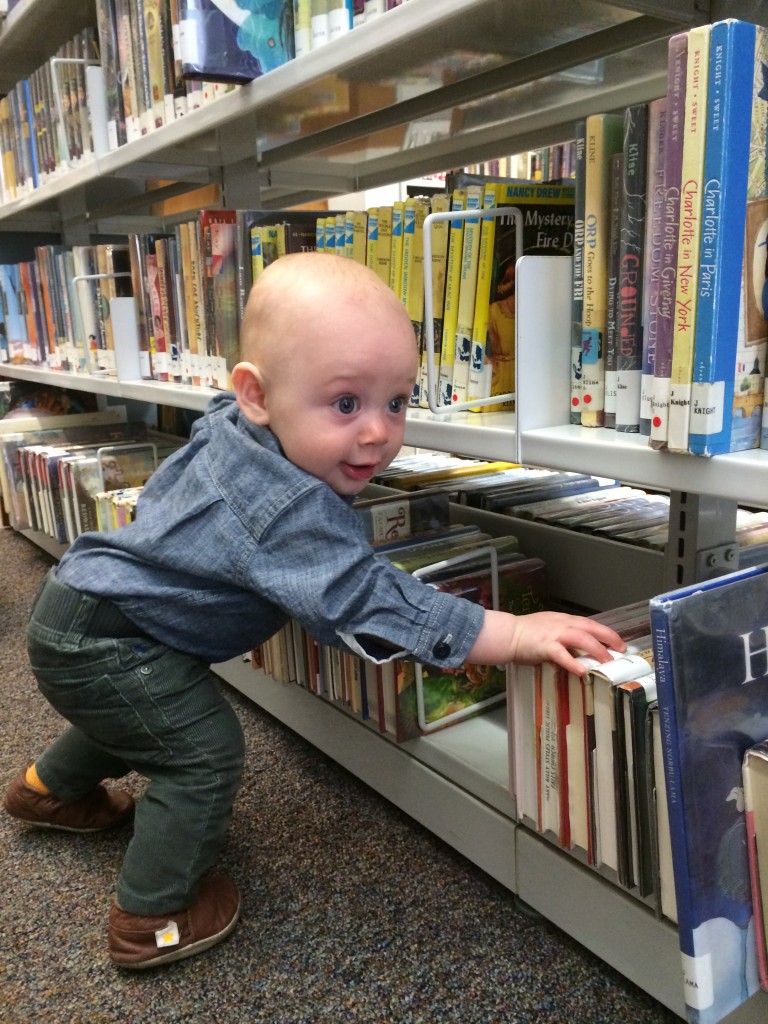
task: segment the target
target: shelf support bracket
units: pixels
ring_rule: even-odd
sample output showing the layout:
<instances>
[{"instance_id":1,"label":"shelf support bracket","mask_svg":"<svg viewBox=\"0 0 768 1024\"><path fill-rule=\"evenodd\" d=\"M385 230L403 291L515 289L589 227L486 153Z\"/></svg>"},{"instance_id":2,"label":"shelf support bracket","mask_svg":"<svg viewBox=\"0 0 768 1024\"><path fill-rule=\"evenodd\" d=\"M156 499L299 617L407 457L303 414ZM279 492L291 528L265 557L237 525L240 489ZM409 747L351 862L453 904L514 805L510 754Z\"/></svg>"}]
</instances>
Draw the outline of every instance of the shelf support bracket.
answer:
<instances>
[{"instance_id":1,"label":"shelf support bracket","mask_svg":"<svg viewBox=\"0 0 768 1024\"><path fill-rule=\"evenodd\" d=\"M739 549L736 540L736 526L737 504L735 500L712 496L673 491L670 495L669 535L666 552L664 572L664 585L667 590L735 571L739 566Z\"/></svg>"}]
</instances>

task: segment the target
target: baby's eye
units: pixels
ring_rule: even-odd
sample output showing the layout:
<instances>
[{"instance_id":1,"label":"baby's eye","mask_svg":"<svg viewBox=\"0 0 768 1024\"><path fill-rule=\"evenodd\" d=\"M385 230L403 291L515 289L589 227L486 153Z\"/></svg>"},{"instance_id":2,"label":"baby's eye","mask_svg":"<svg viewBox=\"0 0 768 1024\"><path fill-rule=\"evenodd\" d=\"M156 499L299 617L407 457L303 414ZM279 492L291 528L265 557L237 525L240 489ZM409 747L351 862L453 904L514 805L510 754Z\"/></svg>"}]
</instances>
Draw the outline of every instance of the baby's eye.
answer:
<instances>
[{"instance_id":1,"label":"baby's eye","mask_svg":"<svg viewBox=\"0 0 768 1024\"><path fill-rule=\"evenodd\" d=\"M345 395L338 399L334 404L338 411L346 415L354 413L358 407L358 402L352 395Z\"/></svg>"},{"instance_id":2,"label":"baby's eye","mask_svg":"<svg viewBox=\"0 0 768 1024\"><path fill-rule=\"evenodd\" d=\"M400 413L405 405L406 399L400 396L389 401L389 411L394 414Z\"/></svg>"}]
</instances>

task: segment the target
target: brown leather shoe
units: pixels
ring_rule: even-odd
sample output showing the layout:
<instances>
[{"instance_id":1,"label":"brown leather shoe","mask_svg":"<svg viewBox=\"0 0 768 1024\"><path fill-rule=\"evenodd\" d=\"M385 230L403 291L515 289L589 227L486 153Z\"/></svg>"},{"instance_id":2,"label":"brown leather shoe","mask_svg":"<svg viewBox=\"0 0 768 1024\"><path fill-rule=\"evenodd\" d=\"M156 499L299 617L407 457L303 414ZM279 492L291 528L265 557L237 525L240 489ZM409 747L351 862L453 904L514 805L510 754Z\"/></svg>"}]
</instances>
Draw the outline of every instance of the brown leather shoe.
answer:
<instances>
[{"instance_id":1,"label":"brown leather shoe","mask_svg":"<svg viewBox=\"0 0 768 1024\"><path fill-rule=\"evenodd\" d=\"M22 770L8 787L4 800L5 811L20 821L37 826L79 833L91 833L115 827L132 819L135 805L132 797L125 792L99 785L78 801L67 803L61 801L51 794L41 794L27 784L25 778L26 771Z\"/></svg>"},{"instance_id":2,"label":"brown leather shoe","mask_svg":"<svg viewBox=\"0 0 768 1024\"><path fill-rule=\"evenodd\" d=\"M198 898L188 909L156 916L143 916L126 912L115 905L110 912L108 938L110 956L116 964L129 969L145 969L189 957L208 949L225 939L235 927L240 913L240 894L234 882L225 874L210 874L203 879Z\"/></svg>"}]
</instances>

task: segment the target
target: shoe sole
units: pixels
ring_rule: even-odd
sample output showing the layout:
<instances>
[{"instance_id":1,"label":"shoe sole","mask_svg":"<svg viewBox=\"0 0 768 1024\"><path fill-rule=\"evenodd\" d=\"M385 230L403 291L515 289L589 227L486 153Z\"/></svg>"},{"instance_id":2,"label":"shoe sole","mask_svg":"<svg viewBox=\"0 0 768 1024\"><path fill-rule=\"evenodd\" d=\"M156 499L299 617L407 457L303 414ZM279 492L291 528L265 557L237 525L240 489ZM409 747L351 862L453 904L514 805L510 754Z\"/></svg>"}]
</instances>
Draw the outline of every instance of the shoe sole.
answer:
<instances>
[{"instance_id":1,"label":"shoe sole","mask_svg":"<svg viewBox=\"0 0 768 1024\"><path fill-rule=\"evenodd\" d=\"M8 812L17 822L37 828L61 831L77 834L92 834L107 831L119 827L128 823L133 820L133 815L124 819L105 826L94 828L76 828L59 824L25 819L9 812Z\"/></svg>"},{"instance_id":2,"label":"shoe sole","mask_svg":"<svg viewBox=\"0 0 768 1024\"><path fill-rule=\"evenodd\" d=\"M123 961L110 952L110 956L114 963L123 969L134 970L145 970L187 958L207 950L227 938L234 929L239 919L241 906L239 901L232 919L220 932L179 949L171 951L144 961Z\"/></svg>"}]
</instances>

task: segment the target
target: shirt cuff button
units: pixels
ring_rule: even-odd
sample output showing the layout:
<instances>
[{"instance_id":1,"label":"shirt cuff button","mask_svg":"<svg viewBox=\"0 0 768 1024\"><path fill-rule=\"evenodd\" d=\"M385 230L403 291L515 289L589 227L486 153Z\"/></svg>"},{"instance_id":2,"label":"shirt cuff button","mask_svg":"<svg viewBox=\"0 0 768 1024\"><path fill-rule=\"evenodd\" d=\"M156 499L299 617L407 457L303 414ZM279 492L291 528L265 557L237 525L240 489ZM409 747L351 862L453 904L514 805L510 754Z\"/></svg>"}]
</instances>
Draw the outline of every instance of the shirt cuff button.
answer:
<instances>
[{"instance_id":1,"label":"shirt cuff button","mask_svg":"<svg viewBox=\"0 0 768 1024\"><path fill-rule=\"evenodd\" d=\"M444 641L438 641L433 648L433 652L434 656L440 659L446 659L451 653L451 648L449 644Z\"/></svg>"}]
</instances>

